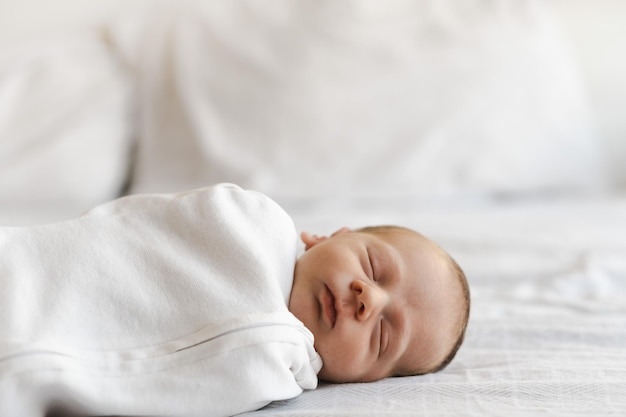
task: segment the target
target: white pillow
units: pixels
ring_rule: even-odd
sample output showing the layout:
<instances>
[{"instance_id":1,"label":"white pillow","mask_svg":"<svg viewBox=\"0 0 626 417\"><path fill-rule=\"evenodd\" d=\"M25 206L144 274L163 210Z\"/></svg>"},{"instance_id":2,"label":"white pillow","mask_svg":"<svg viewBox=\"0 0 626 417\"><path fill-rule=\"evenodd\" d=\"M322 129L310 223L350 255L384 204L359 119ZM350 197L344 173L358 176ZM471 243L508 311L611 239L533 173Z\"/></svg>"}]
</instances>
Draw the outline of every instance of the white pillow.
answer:
<instances>
[{"instance_id":1,"label":"white pillow","mask_svg":"<svg viewBox=\"0 0 626 417\"><path fill-rule=\"evenodd\" d=\"M129 117L132 106L129 81L121 66L104 43L93 33L80 32L71 36L61 36L18 44L11 48L3 48L0 53L0 208L0 214L25 207L31 212L36 206L43 212L62 205L67 216L78 215L97 204L115 197L119 194L127 175L132 128Z\"/></svg>"},{"instance_id":2,"label":"white pillow","mask_svg":"<svg viewBox=\"0 0 626 417\"><path fill-rule=\"evenodd\" d=\"M405 1L286 1L179 2L150 7L125 17L110 27L116 45L136 71L140 82L142 111L137 165L132 186L133 192L166 191L225 181L266 192L282 203L291 199L348 196L369 197L453 193L510 193L589 188L602 181L594 134L577 70L541 1Z\"/></svg>"}]
</instances>

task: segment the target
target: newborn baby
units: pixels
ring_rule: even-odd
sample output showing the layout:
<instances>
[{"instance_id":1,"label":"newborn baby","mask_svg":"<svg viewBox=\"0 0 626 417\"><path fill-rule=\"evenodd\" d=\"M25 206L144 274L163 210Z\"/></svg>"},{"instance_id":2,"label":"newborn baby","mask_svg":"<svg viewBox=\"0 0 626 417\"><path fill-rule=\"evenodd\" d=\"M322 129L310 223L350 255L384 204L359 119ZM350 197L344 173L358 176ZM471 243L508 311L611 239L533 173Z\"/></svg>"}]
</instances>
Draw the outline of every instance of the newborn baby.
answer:
<instances>
[{"instance_id":1,"label":"newborn baby","mask_svg":"<svg viewBox=\"0 0 626 417\"><path fill-rule=\"evenodd\" d=\"M185 415L226 416L257 409L272 401L290 398L317 385L318 376L329 381L371 381L393 375L419 374L441 369L453 357L462 340L469 309L467 285L459 267L436 245L417 233L398 227L376 227L357 230L341 229L328 238L302 233L306 251L297 259L297 238L292 219L267 196L226 184L181 193L129 196L97 207L85 215L63 223L19 228L0 228L0 416L43 416L52 406L83 415Z\"/></svg>"},{"instance_id":2,"label":"newborn baby","mask_svg":"<svg viewBox=\"0 0 626 417\"><path fill-rule=\"evenodd\" d=\"M417 232L396 226L366 227L353 231L343 227L329 238L303 233L301 237L307 250L296 263L289 308L314 335L316 349L324 360L319 377L333 382L372 381L391 376L424 374L442 369L450 362L462 342L469 315L469 289L463 273L455 261L438 246Z\"/></svg>"}]
</instances>

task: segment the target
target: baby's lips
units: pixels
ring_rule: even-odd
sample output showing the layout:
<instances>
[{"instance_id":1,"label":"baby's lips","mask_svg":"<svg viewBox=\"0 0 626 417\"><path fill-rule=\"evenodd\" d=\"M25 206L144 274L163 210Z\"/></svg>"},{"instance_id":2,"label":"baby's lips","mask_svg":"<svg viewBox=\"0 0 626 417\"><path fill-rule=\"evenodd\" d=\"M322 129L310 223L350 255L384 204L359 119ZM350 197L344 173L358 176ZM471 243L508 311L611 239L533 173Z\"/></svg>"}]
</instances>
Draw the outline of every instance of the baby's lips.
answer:
<instances>
[{"instance_id":1,"label":"baby's lips","mask_svg":"<svg viewBox=\"0 0 626 417\"><path fill-rule=\"evenodd\" d=\"M327 286L325 286L325 290L322 297L322 304L323 308L324 316L327 322L331 328L334 328L337 318L337 311L335 305L335 297Z\"/></svg>"}]
</instances>

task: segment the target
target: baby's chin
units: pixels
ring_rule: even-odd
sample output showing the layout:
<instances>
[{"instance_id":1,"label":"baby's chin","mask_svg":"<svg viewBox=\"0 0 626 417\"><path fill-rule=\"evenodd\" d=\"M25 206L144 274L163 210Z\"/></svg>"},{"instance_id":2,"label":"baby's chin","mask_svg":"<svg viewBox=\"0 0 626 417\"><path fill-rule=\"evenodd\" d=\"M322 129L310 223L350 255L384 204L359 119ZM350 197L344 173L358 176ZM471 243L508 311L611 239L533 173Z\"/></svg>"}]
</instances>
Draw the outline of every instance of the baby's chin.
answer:
<instances>
[{"instance_id":1,"label":"baby's chin","mask_svg":"<svg viewBox=\"0 0 626 417\"><path fill-rule=\"evenodd\" d=\"M343 378L336 375L336 373L328 370L326 367L322 367L322 368L318 374L318 378L322 381L332 383L343 383L356 382L344 377Z\"/></svg>"},{"instance_id":2,"label":"baby's chin","mask_svg":"<svg viewBox=\"0 0 626 417\"><path fill-rule=\"evenodd\" d=\"M325 367L322 367L322 368L318 374L318 378L322 381L329 382L333 383L336 382L332 376L329 376L325 369Z\"/></svg>"},{"instance_id":3,"label":"baby's chin","mask_svg":"<svg viewBox=\"0 0 626 417\"><path fill-rule=\"evenodd\" d=\"M318 374L318 378L322 381L333 383L345 383L368 382L373 382L385 378L386 375L381 376L377 375L368 375L361 372L356 372L353 370L347 369L343 369L339 366L335 366L331 367L325 364Z\"/></svg>"}]
</instances>

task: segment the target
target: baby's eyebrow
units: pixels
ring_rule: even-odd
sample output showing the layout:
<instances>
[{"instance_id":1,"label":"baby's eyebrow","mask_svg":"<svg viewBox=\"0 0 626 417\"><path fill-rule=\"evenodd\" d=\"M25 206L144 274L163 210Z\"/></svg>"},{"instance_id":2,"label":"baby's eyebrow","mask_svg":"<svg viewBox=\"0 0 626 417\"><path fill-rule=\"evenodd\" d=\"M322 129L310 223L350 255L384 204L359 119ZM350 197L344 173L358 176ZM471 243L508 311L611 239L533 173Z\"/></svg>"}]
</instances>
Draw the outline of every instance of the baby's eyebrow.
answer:
<instances>
[{"instance_id":1,"label":"baby's eyebrow","mask_svg":"<svg viewBox=\"0 0 626 417\"><path fill-rule=\"evenodd\" d=\"M382 347L382 318L378 321L379 323L378 327L377 325L377 329L378 349L378 353L377 358L380 359L382 354L383 354Z\"/></svg>"},{"instance_id":2,"label":"baby's eyebrow","mask_svg":"<svg viewBox=\"0 0 626 417\"><path fill-rule=\"evenodd\" d=\"M369 245L366 245L365 250L366 250L367 260L368 260L367 265L369 270L369 274L368 275L372 278L374 278L374 272L375 272L373 264L373 258Z\"/></svg>"}]
</instances>

